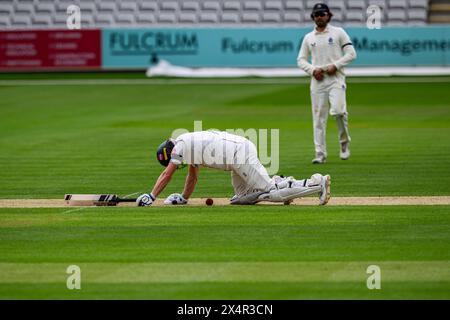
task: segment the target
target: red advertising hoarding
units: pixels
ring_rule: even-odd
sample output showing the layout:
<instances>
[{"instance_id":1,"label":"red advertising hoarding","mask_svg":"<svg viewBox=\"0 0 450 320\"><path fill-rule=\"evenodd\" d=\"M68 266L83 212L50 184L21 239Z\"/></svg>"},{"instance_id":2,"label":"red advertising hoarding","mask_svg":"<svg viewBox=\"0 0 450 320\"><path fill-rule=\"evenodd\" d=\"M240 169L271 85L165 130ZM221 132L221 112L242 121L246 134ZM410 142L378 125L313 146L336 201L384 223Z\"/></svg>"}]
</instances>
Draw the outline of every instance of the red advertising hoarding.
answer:
<instances>
[{"instance_id":1,"label":"red advertising hoarding","mask_svg":"<svg viewBox=\"0 0 450 320\"><path fill-rule=\"evenodd\" d=\"M101 30L24 30L22 31L0 31L0 71L24 71L47 70L72 70L101 69Z\"/></svg>"}]
</instances>

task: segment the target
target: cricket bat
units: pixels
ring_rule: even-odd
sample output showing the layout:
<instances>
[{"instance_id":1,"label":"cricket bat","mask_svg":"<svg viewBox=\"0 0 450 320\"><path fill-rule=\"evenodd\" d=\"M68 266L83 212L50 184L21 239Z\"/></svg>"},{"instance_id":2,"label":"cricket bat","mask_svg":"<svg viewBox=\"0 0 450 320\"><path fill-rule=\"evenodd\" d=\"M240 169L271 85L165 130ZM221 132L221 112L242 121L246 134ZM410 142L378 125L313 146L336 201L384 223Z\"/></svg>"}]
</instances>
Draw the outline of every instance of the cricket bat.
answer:
<instances>
[{"instance_id":1,"label":"cricket bat","mask_svg":"<svg viewBox=\"0 0 450 320\"><path fill-rule=\"evenodd\" d=\"M66 194L64 197L66 204L70 206L115 206L121 202L135 202L136 199L130 198L124 199L115 194Z\"/></svg>"}]
</instances>

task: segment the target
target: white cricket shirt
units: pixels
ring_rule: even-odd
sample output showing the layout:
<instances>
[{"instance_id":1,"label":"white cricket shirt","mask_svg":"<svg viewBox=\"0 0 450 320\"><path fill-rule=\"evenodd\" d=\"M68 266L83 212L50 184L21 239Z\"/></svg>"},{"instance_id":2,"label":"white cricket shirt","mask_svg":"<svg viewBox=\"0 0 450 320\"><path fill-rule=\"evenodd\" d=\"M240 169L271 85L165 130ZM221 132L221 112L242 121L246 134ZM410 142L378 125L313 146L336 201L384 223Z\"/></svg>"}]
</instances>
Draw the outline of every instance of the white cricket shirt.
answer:
<instances>
[{"instance_id":1,"label":"white cricket shirt","mask_svg":"<svg viewBox=\"0 0 450 320\"><path fill-rule=\"evenodd\" d=\"M178 166L182 164L197 165L223 170L230 171L239 160L235 155L241 151L248 141L246 138L225 132L219 131L200 131L198 132L186 133L179 136L175 141L175 145L171 154L171 162Z\"/></svg>"},{"instance_id":2,"label":"white cricket shirt","mask_svg":"<svg viewBox=\"0 0 450 320\"><path fill-rule=\"evenodd\" d=\"M345 76L344 67L356 58L356 52L347 33L342 28L332 26L329 23L323 32L318 32L316 28L305 36L302 43L297 59L298 66L307 73L312 76L314 69L319 68L325 69L329 64L334 64L338 70L335 75L330 76L325 73L323 81L317 81L313 76L311 82L311 90L320 90L336 83L340 84L345 83ZM311 63L308 62L311 56Z\"/></svg>"}]
</instances>

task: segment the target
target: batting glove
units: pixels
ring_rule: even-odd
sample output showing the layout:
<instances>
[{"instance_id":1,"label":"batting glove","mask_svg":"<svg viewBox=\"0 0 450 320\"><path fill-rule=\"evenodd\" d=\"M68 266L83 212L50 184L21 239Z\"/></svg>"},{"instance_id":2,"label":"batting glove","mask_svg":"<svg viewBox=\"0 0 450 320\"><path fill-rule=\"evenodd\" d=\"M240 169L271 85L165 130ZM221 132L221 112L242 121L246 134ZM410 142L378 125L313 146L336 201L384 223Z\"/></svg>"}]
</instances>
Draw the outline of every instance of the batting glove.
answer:
<instances>
[{"instance_id":1,"label":"batting glove","mask_svg":"<svg viewBox=\"0 0 450 320\"><path fill-rule=\"evenodd\" d=\"M141 194L136 200L137 205L140 206L149 206L155 201L155 197L151 194Z\"/></svg>"},{"instance_id":2,"label":"batting glove","mask_svg":"<svg viewBox=\"0 0 450 320\"><path fill-rule=\"evenodd\" d=\"M176 193L175 193L173 194L172 194L168 197L165 199L164 204L169 205L182 205L187 204L188 201L180 194Z\"/></svg>"}]
</instances>

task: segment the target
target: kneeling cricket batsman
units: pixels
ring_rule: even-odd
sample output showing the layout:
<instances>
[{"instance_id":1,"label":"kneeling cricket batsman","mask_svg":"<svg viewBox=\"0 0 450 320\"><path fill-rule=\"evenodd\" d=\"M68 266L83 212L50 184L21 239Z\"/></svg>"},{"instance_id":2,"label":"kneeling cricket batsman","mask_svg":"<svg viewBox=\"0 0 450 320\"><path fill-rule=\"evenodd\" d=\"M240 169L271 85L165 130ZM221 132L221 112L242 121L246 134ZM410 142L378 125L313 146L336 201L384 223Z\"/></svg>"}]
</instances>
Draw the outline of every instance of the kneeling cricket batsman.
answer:
<instances>
[{"instance_id":1,"label":"kneeling cricket batsman","mask_svg":"<svg viewBox=\"0 0 450 320\"><path fill-rule=\"evenodd\" d=\"M267 171L258 159L256 147L251 141L243 137L220 131L200 131L181 135L176 139L168 139L160 145L157 151L157 159L165 168L157 180L150 194L141 194L136 201L139 206L150 206L164 189L171 179L177 168L189 164L185 185L182 194L172 194L163 203L168 204L187 204L189 199L195 188L198 179L199 171L202 166L231 172L231 178L235 194L230 200L231 204L246 205L255 204L262 201L290 203L293 199L315 194L319 196L319 205L325 205L330 199L330 175L313 174L309 179L297 180L292 177L285 178L278 176L269 177Z\"/></svg>"}]
</instances>

